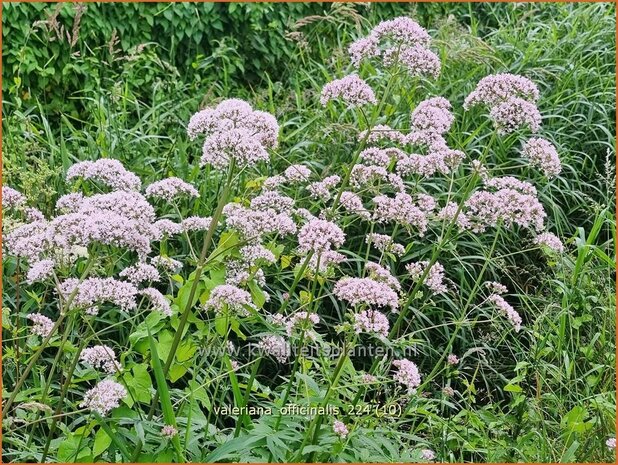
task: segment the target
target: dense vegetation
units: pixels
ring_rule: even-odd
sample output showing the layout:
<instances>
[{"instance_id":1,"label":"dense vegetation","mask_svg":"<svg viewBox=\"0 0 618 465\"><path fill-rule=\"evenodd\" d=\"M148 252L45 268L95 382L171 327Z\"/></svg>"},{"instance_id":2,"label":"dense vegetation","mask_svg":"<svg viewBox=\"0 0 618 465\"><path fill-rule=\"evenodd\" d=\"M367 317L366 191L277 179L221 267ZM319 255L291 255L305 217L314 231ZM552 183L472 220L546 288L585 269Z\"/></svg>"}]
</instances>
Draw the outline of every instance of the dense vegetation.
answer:
<instances>
[{"instance_id":1,"label":"dense vegetation","mask_svg":"<svg viewBox=\"0 0 618 465\"><path fill-rule=\"evenodd\" d=\"M173 203L149 198L157 217L178 222L192 216L222 218L219 226L152 243L152 254L179 259L183 267L154 285L170 302L171 319L146 307L131 311L105 303L95 318L59 299L54 280L27 284L30 261L3 249L3 452L6 461L427 461L558 462L615 460L605 441L615 436L615 6L611 4L112 4L3 4L3 185L15 188L50 221L59 215L57 201L67 194L106 195L110 186L66 175L75 163L115 158L146 186L172 176L192 184L200 195ZM460 230L444 218L430 217L427 232L364 218L364 211L343 213L337 207L347 179L366 142L358 132L382 124L409 131L411 113L422 101L439 95L451 102L454 121L444 137L449 146L467 157L448 173L404 177L408 194L430 194L441 208L451 201L462 204L485 184L472 161L481 160L493 179L509 176L531 183L547 215L543 228L561 238L565 250L559 253L537 245L528 227L500 223L483 231ZM301 163L311 170L310 183L337 174L343 183L331 188L331 200L313 196L302 184L279 187L281 196L342 229L346 240L338 249L346 260L321 272L308 251L294 234L267 236L261 243L277 260L264 268L265 283L252 274L245 287L251 298L245 312L212 311L211 292L225 281L247 238L229 223L234 212L220 210L228 200L248 207L287 167ZM354 71L346 48L381 21L402 15L410 16L427 29L442 69L438 78L412 77L365 61L358 72L375 91L376 105L351 108L337 101L320 104L323 86ZM269 161L242 168L201 163L203 137L193 140L186 127L193 113L236 97L275 117L279 125L278 145L268 144ZM542 136L556 146L563 169L550 179L523 158L520 147L531 135L527 127L506 135L496 132L486 110L462 107L481 79L496 72L524 75L538 86ZM351 310L362 311L333 290L344 276L367 276L366 262L378 262L400 281L400 312L387 312L390 328L388 339L354 332ZM114 377L128 392L120 406L103 416L80 407L85 392L106 377L79 358L84 348L102 344L112 347L123 370ZM117 246L91 244L85 257L55 271L56 280L94 276L121 279L120 271L136 263L140 255ZM286 337L295 348L311 345L316 351L283 360L251 350L267 336ZM518 332L490 304L484 281L496 281L508 286L504 298L524 319ZM415 280L409 264L426 260L443 264L446 293L425 286L429 270ZM265 315L294 315L303 310L320 316L313 342L308 317L288 335ZM408 393L393 376L392 360L410 359L418 366L421 381ZM366 236L379 231L406 247L401 257L367 247ZM284 404L339 407L341 413L312 416L276 412ZM8 212L3 197L3 238L34 214L23 207ZM323 355L343 345L384 348L388 357ZM50 339L31 333L33 312L63 323ZM371 195L397 195L388 183L357 191L373 215ZM220 412L225 405L270 408L274 414ZM311 223L305 213L295 212L299 230ZM373 401L397 413L381 417L373 407ZM237 352L221 350L232 340Z\"/></svg>"}]
</instances>

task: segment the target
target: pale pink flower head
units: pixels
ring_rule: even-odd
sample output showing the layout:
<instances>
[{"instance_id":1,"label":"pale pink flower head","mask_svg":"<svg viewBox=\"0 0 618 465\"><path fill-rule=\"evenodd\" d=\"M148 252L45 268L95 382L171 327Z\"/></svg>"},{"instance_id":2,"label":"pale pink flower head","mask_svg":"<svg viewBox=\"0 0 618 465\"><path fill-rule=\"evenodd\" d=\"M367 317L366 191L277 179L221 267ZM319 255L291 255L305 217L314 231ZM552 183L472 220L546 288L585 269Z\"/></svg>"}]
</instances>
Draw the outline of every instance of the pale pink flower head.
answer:
<instances>
[{"instance_id":1,"label":"pale pink flower head","mask_svg":"<svg viewBox=\"0 0 618 465\"><path fill-rule=\"evenodd\" d=\"M405 252L405 248L400 244L395 243L391 237L387 235L375 233L369 233L365 239L366 243L370 244L380 251L384 253L391 253L397 257L401 257Z\"/></svg>"},{"instance_id":2,"label":"pale pink flower head","mask_svg":"<svg viewBox=\"0 0 618 465\"><path fill-rule=\"evenodd\" d=\"M160 281L160 275L156 267L146 263L140 262L122 270L119 274L119 276L124 278L136 285L145 282L156 282Z\"/></svg>"},{"instance_id":3,"label":"pale pink flower head","mask_svg":"<svg viewBox=\"0 0 618 465\"><path fill-rule=\"evenodd\" d=\"M375 37L379 40L383 40L387 39L397 44L413 46L417 45L428 46L430 42L431 38L425 29L411 18L402 16L393 19L380 22L372 31L371 35Z\"/></svg>"},{"instance_id":4,"label":"pale pink flower head","mask_svg":"<svg viewBox=\"0 0 618 465\"><path fill-rule=\"evenodd\" d=\"M542 138L531 138L525 142L522 152L523 156L529 160L530 160L531 165L541 169L547 178L551 178L559 175L562 169L560 158L554 145Z\"/></svg>"},{"instance_id":5,"label":"pale pink flower head","mask_svg":"<svg viewBox=\"0 0 618 465\"><path fill-rule=\"evenodd\" d=\"M453 354L449 354L447 357L447 363L450 365L456 365L459 363L459 359L457 355Z\"/></svg>"},{"instance_id":6,"label":"pale pink flower head","mask_svg":"<svg viewBox=\"0 0 618 465\"><path fill-rule=\"evenodd\" d=\"M111 347L104 345L96 345L92 347L83 349L80 355L80 360L86 364L91 366L97 369L101 369L108 374L112 374L120 370L120 366L116 360L116 355L114 351Z\"/></svg>"},{"instance_id":7,"label":"pale pink flower head","mask_svg":"<svg viewBox=\"0 0 618 465\"><path fill-rule=\"evenodd\" d=\"M427 229L428 223L426 212L419 208L410 195L406 193L397 193L394 198L386 195L382 195L376 196L373 200L375 205L374 218L379 222L395 222L407 226L411 226L416 227L420 235L423 235Z\"/></svg>"},{"instance_id":8,"label":"pale pink flower head","mask_svg":"<svg viewBox=\"0 0 618 465\"><path fill-rule=\"evenodd\" d=\"M518 97L510 97L509 99L493 107L490 111L490 116L500 134L509 134L522 127L528 127L531 132L538 132L541 124L541 115L536 105L528 101Z\"/></svg>"},{"instance_id":9,"label":"pale pink flower head","mask_svg":"<svg viewBox=\"0 0 618 465\"><path fill-rule=\"evenodd\" d=\"M387 316L377 310L373 310L364 310L354 315L354 329L356 333L366 333L373 334L384 337L388 336L390 326Z\"/></svg>"},{"instance_id":10,"label":"pale pink flower head","mask_svg":"<svg viewBox=\"0 0 618 465\"><path fill-rule=\"evenodd\" d=\"M521 331L522 319L518 312L501 296L497 294L491 294L488 299L510 322L513 326L516 332Z\"/></svg>"},{"instance_id":11,"label":"pale pink flower head","mask_svg":"<svg viewBox=\"0 0 618 465\"><path fill-rule=\"evenodd\" d=\"M348 429L344 423L336 419L333 423L333 430L337 436L338 435L342 439L346 437L349 433Z\"/></svg>"},{"instance_id":12,"label":"pale pink flower head","mask_svg":"<svg viewBox=\"0 0 618 465\"><path fill-rule=\"evenodd\" d=\"M454 117L450 111L451 105L449 101L442 97L434 97L420 102L411 115L411 121L412 129L416 131L431 131L439 134L443 134L449 130L454 121Z\"/></svg>"},{"instance_id":13,"label":"pale pink flower head","mask_svg":"<svg viewBox=\"0 0 618 465\"><path fill-rule=\"evenodd\" d=\"M423 283L435 294L442 294L447 292L448 288L444 282L445 278L443 265L437 262L433 263L428 271L426 271L430 261L420 261L418 262L410 262L405 267L413 281L415 282L419 281L423 274L426 273L425 278Z\"/></svg>"},{"instance_id":14,"label":"pale pink flower head","mask_svg":"<svg viewBox=\"0 0 618 465\"><path fill-rule=\"evenodd\" d=\"M313 182L306 187L310 194L312 198L317 198L321 199L325 201L330 199L331 195L330 190L337 186L342 179L337 175L332 175L326 177L320 181Z\"/></svg>"},{"instance_id":15,"label":"pale pink flower head","mask_svg":"<svg viewBox=\"0 0 618 465\"><path fill-rule=\"evenodd\" d=\"M178 433L178 429L171 425L166 425L162 427L161 432L161 436L165 438L170 439L177 435Z\"/></svg>"},{"instance_id":16,"label":"pale pink flower head","mask_svg":"<svg viewBox=\"0 0 618 465\"><path fill-rule=\"evenodd\" d=\"M10 187L6 186L2 186L2 210L22 208L26 203L26 197L18 191Z\"/></svg>"},{"instance_id":17,"label":"pale pink flower head","mask_svg":"<svg viewBox=\"0 0 618 465\"><path fill-rule=\"evenodd\" d=\"M261 338L260 342L258 344L258 348L263 352L274 357L279 363L286 363L291 354L291 348L288 342L282 336L276 335L268 335Z\"/></svg>"},{"instance_id":18,"label":"pale pink flower head","mask_svg":"<svg viewBox=\"0 0 618 465\"><path fill-rule=\"evenodd\" d=\"M320 100L321 104L325 106L330 100L340 100L345 103L349 107L355 107L370 104L376 104L377 102L373 89L362 79L356 74L351 74L343 78L334 80L328 83L323 87Z\"/></svg>"},{"instance_id":19,"label":"pale pink flower head","mask_svg":"<svg viewBox=\"0 0 618 465\"><path fill-rule=\"evenodd\" d=\"M30 285L35 282L42 281L46 280L52 276L54 271L55 263L53 260L48 259L44 259L36 262L31 265L27 273L27 281Z\"/></svg>"},{"instance_id":20,"label":"pale pink flower head","mask_svg":"<svg viewBox=\"0 0 618 465\"><path fill-rule=\"evenodd\" d=\"M422 46L405 47L399 50L395 49L385 50L383 63L387 66L391 66L398 62L406 68L409 75L413 77L424 77L438 79L441 69L441 63L439 57L432 51Z\"/></svg>"},{"instance_id":21,"label":"pale pink flower head","mask_svg":"<svg viewBox=\"0 0 618 465\"><path fill-rule=\"evenodd\" d=\"M345 235L339 226L332 222L316 218L309 221L301 228L298 235L299 249L300 253L307 253L311 251L318 253L324 252L341 246L345 239Z\"/></svg>"},{"instance_id":22,"label":"pale pink flower head","mask_svg":"<svg viewBox=\"0 0 618 465\"><path fill-rule=\"evenodd\" d=\"M279 125L272 114L260 111L254 111L248 103L239 99L227 99L218 104L215 108L210 108L199 111L191 117L187 130L190 139L193 140L203 133L208 137L237 129L249 131L254 139L265 148L276 148L278 141Z\"/></svg>"},{"instance_id":23,"label":"pale pink flower head","mask_svg":"<svg viewBox=\"0 0 618 465\"><path fill-rule=\"evenodd\" d=\"M405 385L409 391L414 392L415 388L419 386L421 382L421 377L419 373L418 368L415 363L407 359L401 359L393 361L393 364L397 369L393 377L395 381Z\"/></svg>"},{"instance_id":24,"label":"pale pink flower head","mask_svg":"<svg viewBox=\"0 0 618 465\"><path fill-rule=\"evenodd\" d=\"M136 298L139 291L132 283L123 282L112 278L87 278L80 283L78 279L74 278L70 278L61 283L59 291L62 297L66 301L72 293L74 296L71 304L71 308L75 308L84 309L87 314L92 315L98 315L98 309L97 304L105 302L109 302L125 310L135 309L137 305Z\"/></svg>"},{"instance_id":25,"label":"pale pink flower head","mask_svg":"<svg viewBox=\"0 0 618 465\"><path fill-rule=\"evenodd\" d=\"M508 291L507 287L503 285L500 283L492 281L488 281L484 283L484 285L491 293L498 294L506 294Z\"/></svg>"},{"instance_id":26,"label":"pale pink flower head","mask_svg":"<svg viewBox=\"0 0 618 465\"><path fill-rule=\"evenodd\" d=\"M536 102L539 97L539 91L536 85L530 80L522 76L506 73L487 76L479 81L474 91L466 97L463 108L468 109L476 105L481 104L491 107L495 106L507 100L512 97L516 97L524 99L530 102Z\"/></svg>"},{"instance_id":27,"label":"pale pink flower head","mask_svg":"<svg viewBox=\"0 0 618 465\"><path fill-rule=\"evenodd\" d=\"M347 191L341 192L340 201L341 206L351 214L355 214L364 219L370 219L371 215L368 210L364 206L362 200L357 194Z\"/></svg>"},{"instance_id":28,"label":"pale pink flower head","mask_svg":"<svg viewBox=\"0 0 618 465\"><path fill-rule=\"evenodd\" d=\"M149 300L152 310L159 312L168 317L172 315L172 309L168 300L161 292L154 288L146 288L140 291L140 294L144 296Z\"/></svg>"},{"instance_id":29,"label":"pale pink flower head","mask_svg":"<svg viewBox=\"0 0 618 465\"><path fill-rule=\"evenodd\" d=\"M32 334L40 336L44 338L48 336L52 331L54 326L54 322L49 318L39 313L31 313L25 317L34 323L31 329Z\"/></svg>"},{"instance_id":30,"label":"pale pink flower head","mask_svg":"<svg viewBox=\"0 0 618 465\"><path fill-rule=\"evenodd\" d=\"M397 293L387 284L379 282L369 278L360 278L346 277L341 279L335 284L333 292L336 297L347 302L353 306L361 306L365 305L379 307L389 307L395 312L399 306L399 299Z\"/></svg>"},{"instance_id":31,"label":"pale pink flower head","mask_svg":"<svg viewBox=\"0 0 618 465\"><path fill-rule=\"evenodd\" d=\"M184 196L192 197L196 198L199 197L199 193L194 186L177 177L171 177L155 182L146 187L145 196L163 199L170 202L177 197Z\"/></svg>"},{"instance_id":32,"label":"pale pink flower head","mask_svg":"<svg viewBox=\"0 0 618 465\"><path fill-rule=\"evenodd\" d=\"M614 437L610 438L606 441L606 446L611 450L615 450L616 448L616 438Z\"/></svg>"},{"instance_id":33,"label":"pale pink flower head","mask_svg":"<svg viewBox=\"0 0 618 465\"><path fill-rule=\"evenodd\" d=\"M429 449L425 449L421 450L421 458L424 460L431 461L435 459L435 452Z\"/></svg>"},{"instance_id":34,"label":"pale pink flower head","mask_svg":"<svg viewBox=\"0 0 618 465\"><path fill-rule=\"evenodd\" d=\"M131 191L138 191L141 187L141 181L135 174L125 169L120 161L113 159L100 159L94 162L90 161L79 162L73 165L67 170L66 178L67 182L77 178L81 178L87 180L92 180L107 186L114 190Z\"/></svg>"},{"instance_id":35,"label":"pale pink flower head","mask_svg":"<svg viewBox=\"0 0 618 465\"><path fill-rule=\"evenodd\" d=\"M248 308L256 309L256 308L252 301L250 293L233 285L224 284L215 287L211 292L208 299L203 306L205 310L213 309L218 313L222 312L227 308L243 316L249 315Z\"/></svg>"},{"instance_id":36,"label":"pale pink flower head","mask_svg":"<svg viewBox=\"0 0 618 465\"><path fill-rule=\"evenodd\" d=\"M238 168L251 167L262 161L269 161L269 155L265 148L250 130L245 128L235 128L227 131L215 133L205 140L200 161L200 167L209 164L218 169L224 169L228 167L233 159Z\"/></svg>"},{"instance_id":37,"label":"pale pink flower head","mask_svg":"<svg viewBox=\"0 0 618 465\"><path fill-rule=\"evenodd\" d=\"M311 174L311 170L304 165L300 164L290 165L290 166L286 168L283 175L287 181L292 183L305 182L310 178Z\"/></svg>"},{"instance_id":38,"label":"pale pink flower head","mask_svg":"<svg viewBox=\"0 0 618 465\"><path fill-rule=\"evenodd\" d=\"M560 254L564 252L564 246L562 242L555 234L549 232L545 232L535 236L534 243L552 252Z\"/></svg>"},{"instance_id":39,"label":"pale pink flower head","mask_svg":"<svg viewBox=\"0 0 618 465\"><path fill-rule=\"evenodd\" d=\"M107 415L112 410L120 405L120 401L128 395L127 391L124 386L110 379L107 379L100 382L93 388L86 392L84 399L79 405L96 412L103 416Z\"/></svg>"}]
</instances>

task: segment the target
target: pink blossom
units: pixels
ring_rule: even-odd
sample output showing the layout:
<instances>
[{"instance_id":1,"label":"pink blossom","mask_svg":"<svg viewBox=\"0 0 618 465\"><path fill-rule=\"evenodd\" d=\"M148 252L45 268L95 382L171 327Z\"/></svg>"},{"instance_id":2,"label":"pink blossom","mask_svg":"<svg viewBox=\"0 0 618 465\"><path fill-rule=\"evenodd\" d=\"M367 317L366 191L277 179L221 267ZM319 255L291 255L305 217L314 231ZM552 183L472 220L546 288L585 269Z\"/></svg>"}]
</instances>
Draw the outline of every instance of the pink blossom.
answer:
<instances>
[{"instance_id":1,"label":"pink blossom","mask_svg":"<svg viewBox=\"0 0 618 465\"><path fill-rule=\"evenodd\" d=\"M207 230L211 227L212 219L211 217L206 217L192 216L181 220L180 227L183 232L199 231L203 231Z\"/></svg>"},{"instance_id":2,"label":"pink blossom","mask_svg":"<svg viewBox=\"0 0 618 465\"><path fill-rule=\"evenodd\" d=\"M384 314L378 311L369 309L371 310L364 310L354 315L354 328L357 333L365 332L368 333L373 333L387 338L390 326L388 319Z\"/></svg>"},{"instance_id":3,"label":"pink blossom","mask_svg":"<svg viewBox=\"0 0 618 465\"><path fill-rule=\"evenodd\" d=\"M524 144L522 152L524 157L530 160L531 165L536 167L542 170L547 178L551 178L559 175L562 169L559 155L554 145L542 138L531 138Z\"/></svg>"},{"instance_id":4,"label":"pink blossom","mask_svg":"<svg viewBox=\"0 0 618 465\"><path fill-rule=\"evenodd\" d=\"M100 382L93 388L86 392L84 399L80 404L80 407L84 407L96 412L103 416L107 415L111 410L119 406L119 402L128 395L127 391L124 386L112 380L107 379Z\"/></svg>"},{"instance_id":5,"label":"pink blossom","mask_svg":"<svg viewBox=\"0 0 618 465\"><path fill-rule=\"evenodd\" d=\"M59 291L62 297L65 301L75 292L73 299L71 303L71 308L77 308L84 309L87 314L94 315L98 314L98 308L93 305L105 302L109 302L125 310L135 309L137 305L136 298L139 291L133 284L116 280L112 278L87 278L80 283L78 279L74 278L70 278L61 283Z\"/></svg>"},{"instance_id":6,"label":"pink blossom","mask_svg":"<svg viewBox=\"0 0 618 465\"><path fill-rule=\"evenodd\" d=\"M491 294L488 299L491 303L497 307L499 311L505 315L507 319L511 322L516 332L519 332L521 328L522 319L518 312L503 298L497 294Z\"/></svg>"},{"instance_id":7,"label":"pink blossom","mask_svg":"<svg viewBox=\"0 0 618 465\"><path fill-rule=\"evenodd\" d=\"M560 239L554 234L549 232L545 232L538 235L534 240L534 244L541 246L559 254L564 252L564 246Z\"/></svg>"},{"instance_id":8,"label":"pink blossom","mask_svg":"<svg viewBox=\"0 0 618 465\"><path fill-rule=\"evenodd\" d=\"M463 108L468 109L475 105L482 104L491 107L495 106L507 100L511 97L517 97L525 99L531 102L537 101L539 97L539 91L536 85L528 79L522 76L505 73L486 76L480 80L473 92L466 97Z\"/></svg>"},{"instance_id":9,"label":"pink blossom","mask_svg":"<svg viewBox=\"0 0 618 465\"><path fill-rule=\"evenodd\" d=\"M44 259L36 262L31 265L27 273L27 282L31 284L38 281L43 281L49 278L53 275L54 269L55 264L53 260L48 259Z\"/></svg>"},{"instance_id":10,"label":"pink blossom","mask_svg":"<svg viewBox=\"0 0 618 465\"><path fill-rule=\"evenodd\" d=\"M168 300L161 292L154 288L146 288L142 290L141 289L140 294L148 298L151 306L153 310L159 312L168 317L172 316L172 310L170 304Z\"/></svg>"},{"instance_id":11,"label":"pink blossom","mask_svg":"<svg viewBox=\"0 0 618 465\"><path fill-rule=\"evenodd\" d=\"M96 345L90 348L83 349L80 355L80 360L89 365L95 368L99 368L108 374L112 374L120 370L120 366L116 360L116 355L114 351L111 347L104 345Z\"/></svg>"},{"instance_id":12,"label":"pink blossom","mask_svg":"<svg viewBox=\"0 0 618 465\"><path fill-rule=\"evenodd\" d=\"M364 219L368 219L372 216L364 206L360 197L356 194L348 191L341 192L340 202L341 206L351 214L355 214Z\"/></svg>"},{"instance_id":13,"label":"pink blossom","mask_svg":"<svg viewBox=\"0 0 618 465\"><path fill-rule=\"evenodd\" d=\"M399 299L397 293L388 285L369 278L358 278L346 277L341 279L335 284L333 292L336 297L347 302L353 306L364 305L380 307L389 306L394 311L398 309L399 305Z\"/></svg>"},{"instance_id":14,"label":"pink blossom","mask_svg":"<svg viewBox=\"0 0 618 465\"><path fill-rule=\"evenodd\" d=\"M457 365L459 362L459 358L454 354L449 354L447 357L447 363L450 365Z\"/></svg>"},{"instance_id":15,"label":"pink blossom","mask_svg":"<svg viewBox=\"0 0 618 465\"><path fill-rule=\"evenodd\" d=\"M200 160L200 166L210 164L219 169L225 169L234 160L238 168L251 167L262 161L269 161L269 155L260 142L249 129L241 128L237 128L215 133L206 139L203 146L202 156Z\"/></svg>"},{"instance_id":16,"label":"pink blossom","mask_svg":"<svg viewBox=\"0 0 618 465\"><path fill-rule=\"evenodd\" d=\"M45 338L51 333L54 327L55 323L49 318L39 313L30 313L25 317L34 323L31 329L31 333Z\"/></svg>"},{"instance_id":17,"label":"pink blossom","mask_svg":"<svg viewBox=\"0 0 618 465\"><path fill-rule=\"evenodd\" d=\"M393 365L398 369L394 375L394 380L408 387L408 391L415 391L413 390L421 384L421 378L418 369L415 363L407 359L393 360Z\"/></svg>"},{"instance_id":18,"label":"pink blossom","mask_svg":"<svg viewBox=\"0 0 618 465\"><path fill-rule=\"evenodd\" d=\"M324 252L341 246L345 239L345 235L341 229L334 223L325 220L317 219L312 219L301 228L298 234L299 250L302 254L311 251L318 253Z\"/></svg>"},{"instance_id":19,"label":"pink blossom","mask_svg":"<svg viewBox=\"0 0 618 465\"><path fill-rule=\"evenodd\" d=\"M382 252L388 253L392 253L397 256L402 256L405 252L405 248L400 244L394 243L392 238L390 236L376 233L367 234L366 241L368 244L370 243L377 249Z\"/></svg>"},{"instance_id":20,"label":"pink blossom","mask_svg":"<svg viewBox=\"0 0 618 465\"><path fill-rule=\"evenodd\" d=\"M523 99L516 97L510 97L510 98L494 107L490 111L490 117L493 121L500 134L509 134L521 127L527 126L533 132L537 132L541 124L541 116L539 111L535 104Z\"/></svg>"},{"instance_id":21,"label":"pink blossom","mask_svg":"<svg viewBox=\"0 0 618 465\"><path fill-rule=\"evenodd\" d=\"M440 263L435 262L426 274L423 283L435 294L441 294L447 292L447 287L444 283L444 268ZM411 279L415 282L419 281L429 265L429 261L421 261L417 262L411 262L406 265L406 269L410 275Z\"/></svg>"},{"instance_id":22,"label":"pink blossom","mask_svg":"<svg viewBox=\"0 0 618 465\"><path fill-rule=\"evenodd\" d=\"M282 336L276 335L269 335L261 338L261 339L258 345L259 349L265 353L272 356L281 363L286 363L291 354L291 350L290 346Z\"/></svg>"},{"instance_id":23,"label":"pink blossom","mask_svg":"<svg viewBox=\"0 0 618 465\"><path fill-rule=\"evenodd\" d=\"M337 436L338 435L341 438L345 438L349 433L348 429L344 423L338 420L335 420L333 424L333 430Z\"/></svg>"},{"instance_id":24,"label":"pink blossom","mask_svg":"<svg viewBox=\"0 0 618 465\"><path fill-rule=\"evenodd\" d=\"M236 312L243 316L249 315L247 308L257 309L256 308L252 301L251 296L248 292L235 286L227 284L223 284L215 287L211 292L209 297L203 307L206 310L212 309L219 313L223 312L226 308Z\"/></svg>"},{"instance_id":25,"label":"pink blossom","mask_svg":"<svg viewBox=\"0 0 618 465\"><path fill-rule=\"evenodd\" d=\"M330 100L340 99L350 107L354 107L369 104L376 104L377 102L374 92L369 85L356 74L351 74L341 79L337 79L330 82L323 87L320 100L321 104L325 106Z\"/></svg>"},{"instance_id":26,"label":"pink blossom","mask_svg":"<svg viewBox=\"0 0 618 465\"><path fill-rule=\"evenodd\" d=\"M444 97L434 97L420 102L411 115L411 126L414 131L431 131L439 134L443 134L449 130L454 121L454 117L450 111L452 105Z\"/></svg>"},{"instance_id":27,"label":"pink blossom","mask_svg":"<svg viewBox=\"0 0 618 465\"><path fill-rule=\"evenodd\" d=\"M70 181L76 178L80 177L86 180L93 180L109 187L114 190L129 191L138 191L141 187L141 181L135 174L125 169L120 161L113 159L100 159L94 162L90 161L79 162L73 165L67 170L66 180Z\"/></svg>"},{"instance_id":28,"label":"pink blossom","mask_svg":"<svg viewBox=\"0 0 618 465\"><path fill-rule=\"evenodd\" d=\"M325 201L330 199L331 195L330 190L337 186L342 179L337 175L326 176L322 181L313 182L307 186L307 190L309 191L312 198L319 198Z\"/></svg>"},{"instance_id":29,"label":"pink blossom","mask_svg":"<svg viewBox=\"0 0 618 465\"><path fill-rule=\"evenodd\" d=\"M397 193L394 198L384 195L380 195L372 199L375 205L374 218L379 222L395 222L403 225L416 227L420 235L424 234L427 228L428 222L425 212L417 206L410 195L405 193Z\"/></svg>"},{"instance_id":30,"label":"pink blossom","mask_svg":"<svg viewBox=\"0 0 618 465\"><path fill-rule=\"evenodd\" d=\"M16 190L10 187L6 186L2 186L2 210L22 208L26 203L26 197L22 194Z\"/></svg>"},{"instance_id":31,"label":"pink blossom","mask_svg":"<svg viewBox=\"0 0 618 465\"><path fill-rule=\"evenodd\" d=\"M161 435L165 438L170 439L177 435L178 433L178 429L171 425L166 425L162 427L161 431Z\"/></svg>"},{"instance_id":32,"label":"pink blossom","mask_svg":"<svg viewBox=\"0 0 618 465\"><path fill-rule=\"evenodd\" d=\"M160 275L155 266L141 262L124 269L119 273L119 276L126 278L135 285L145 282L156 282L160 281Z\"/></svg>"},{"instance_id":33,"label":"pink blossom","mask_svg":"<svg viewBox=\"0 0 618 465\"><path fill-rule=\"evenodd\" d=\"M284 172L284 176L287 181L293 183L302 182L306 181L310 178L311 174L311 170L304 165L300 164L295 164L297 165L292 165L286 168Z\"/></svg>"},{"instance_id":34,"label":"pink blossom","mask_svg":"<svg viewBox=\"0 0 618 465\"><path fill-rule=\"evenodd\" d=\"M175 198L181 196L187 196L196 198L199 197L199 192L190 184L177 177L171 177L158 181L157 181L147 186L145 192L148 197L154 197L163 199L170 202Z\"/></svg>"},{"instance_id":35,"label":"pink blossom","mask_svg":"<svg viewBox=\"0 0 618 465\"><path fill-rule=\"evenodd\" d=\"M415 77L431 77L436 79L440 76L441 63L439 57L434 53L428 49L422 46L414 46L410 47L404 47L399 50L395 49L385 50L383 62L386 66L392 66L397 62L406 67L409 75Z\"/></svg>"}]
</instances>

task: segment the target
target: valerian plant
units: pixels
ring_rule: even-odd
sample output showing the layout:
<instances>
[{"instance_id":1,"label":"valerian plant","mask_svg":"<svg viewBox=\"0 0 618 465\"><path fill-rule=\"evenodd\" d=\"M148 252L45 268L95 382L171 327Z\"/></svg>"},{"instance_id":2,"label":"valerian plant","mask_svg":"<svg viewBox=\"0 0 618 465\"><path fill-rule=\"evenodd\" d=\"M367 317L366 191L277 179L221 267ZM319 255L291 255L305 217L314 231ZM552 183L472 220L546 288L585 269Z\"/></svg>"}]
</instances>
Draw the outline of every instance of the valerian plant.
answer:
<instances>
[{"instance_id":1,"label":"valerian plant","mask_svg":"<svg viewBox=\"0 0 618 465\"><path fill-rule=\"evenodd\" d=\"M235 98L197 111L187 124L187 135L201 154L197 163L204 173L198 186L172 176L143 187L141 179L115 159L77 162L65 173L72 192L56 199L54 216L46 217L10 186L2 188L4 250L17 296L25 288L34 303L16 307L8 317L13 336L16 382L7 389L2 415L11 435L21 430L25 448L44 438L32 460L87 461L299 461L389 460L422 462L448 459L441 439L425 432L442 407L475 393L473 379L454 390L457 371L476 349L472 337L467 348L458 335L496 333L500 344L525 335L533 309L520 305L520 297L496 260L501 236L517 239L522 254L540 251L550 260L559 261L566 248L551 230L551 221L536 189L548 190L561 170L559 153L543 131L539 88L527 77L504 73L484 77L463 102L448 102L432 84L442 68L426 30L407 17L382 22L348 47L353 72L324 85L321 96L324 124L331 118L354 129L355 139L346 141L345 166L318 170L310 160L273 171L285 155L278 146L281 129L275 117ZM509 173L493 169L496 153L507 154L518 162ZM479 123L471 136L458 133L458 121L467 118ZM203 189L218 191L216 205L201 202ZM468 238L478 241L477 252L458 248ZM475 137L483 140L473 155L463 151ZM407 112L393 112L404 102ZM429 352L422 340L434 343Z\"/></svg>"}]
</instances>

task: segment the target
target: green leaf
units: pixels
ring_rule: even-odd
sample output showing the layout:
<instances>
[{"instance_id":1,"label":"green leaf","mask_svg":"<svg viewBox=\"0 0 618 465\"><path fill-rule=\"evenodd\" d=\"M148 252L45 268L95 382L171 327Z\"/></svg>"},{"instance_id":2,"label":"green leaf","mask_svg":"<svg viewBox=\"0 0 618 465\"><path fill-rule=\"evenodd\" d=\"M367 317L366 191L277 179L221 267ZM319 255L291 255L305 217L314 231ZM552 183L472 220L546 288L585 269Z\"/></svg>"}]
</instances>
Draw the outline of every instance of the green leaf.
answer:
<instances>
[{"instance_id":1,"label":"green leaf","mask_svg":"<svg viewBox=\"0 0 618 465\"><path fill-rule=\"evenodd\" d=\"M177 425L172 403L165 376L157 351L157 347L154 339L150 333L148 334L152 358L151 359L161 406L165 423L174 427ZM185 462L178 435L177 435L170 439L178 455L179 462Z\"/></svg>"},{"instance_id":2,"label":"green leaf","mask_svg":"<svg viewBox=\"0 0 618 465\"><path fill-rule=\"evenodd\" d=\"M519 393L523 391L522 387L517 384L508 384L504 386L503 390L507 392Z\"/></svg>"},{"instance_id":3,"label":"green leaf","mask_svg":"<svg viewBox=\"0 0 618 465\"><path fill-rule=\"evenodd\" d=\"M111 437L107 434L103 428L100 428L97 432L95 436L94 443L92 451L93 456L97 457L107 450L107 448L111 445L112 441Z\"/></svg>"}]
</instances>

